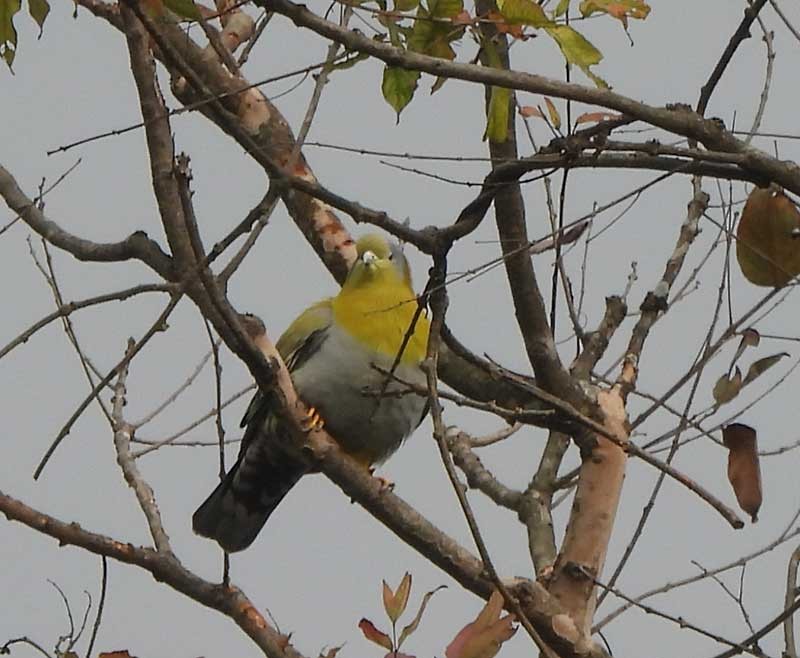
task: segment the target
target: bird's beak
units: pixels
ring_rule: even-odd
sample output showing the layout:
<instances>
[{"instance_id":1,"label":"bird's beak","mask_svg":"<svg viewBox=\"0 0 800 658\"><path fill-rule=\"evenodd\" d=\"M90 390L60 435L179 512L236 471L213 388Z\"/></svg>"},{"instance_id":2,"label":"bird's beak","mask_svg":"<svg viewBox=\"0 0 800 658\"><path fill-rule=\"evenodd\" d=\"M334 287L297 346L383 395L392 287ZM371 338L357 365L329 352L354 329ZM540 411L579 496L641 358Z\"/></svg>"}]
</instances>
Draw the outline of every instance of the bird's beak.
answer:
<instances>
[{"instance_id":1,"label":"bird's beak","mask_svg":"<svg viewBox=\"0 0 800 658\"><path fill-rule=\"evenodd\" d=\"M362 254L361 259L363 263L367 266L373 265L372 264L379 259L372 251L367 250Z\"/></svg>"}]
</instances>

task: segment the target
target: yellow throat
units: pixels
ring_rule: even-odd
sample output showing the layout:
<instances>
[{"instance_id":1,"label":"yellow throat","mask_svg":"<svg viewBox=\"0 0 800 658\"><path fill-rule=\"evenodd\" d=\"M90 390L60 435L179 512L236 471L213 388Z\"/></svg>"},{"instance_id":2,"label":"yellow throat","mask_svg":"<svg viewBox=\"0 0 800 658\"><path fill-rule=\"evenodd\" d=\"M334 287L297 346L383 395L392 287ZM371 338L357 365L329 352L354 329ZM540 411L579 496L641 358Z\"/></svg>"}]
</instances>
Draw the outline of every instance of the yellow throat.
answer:
<instances>
[{"instance_id":1,"label":"yellow throat","mask_svg":"<svg viewBox=\"0 0 800 658\"><path fill-rule=\"evenodd\" d=\"M396 261L387 242L380 236L367 236L357 242L358 258L342 288L332 302L334 322L368 349L393 359L399 352L405 336L411 325L418 306L406 264L401 254ZM412 334L401 356L401 363L419 363L425 356L430 323L423 312L418 317Z\"/></svg>"}]
</instances>

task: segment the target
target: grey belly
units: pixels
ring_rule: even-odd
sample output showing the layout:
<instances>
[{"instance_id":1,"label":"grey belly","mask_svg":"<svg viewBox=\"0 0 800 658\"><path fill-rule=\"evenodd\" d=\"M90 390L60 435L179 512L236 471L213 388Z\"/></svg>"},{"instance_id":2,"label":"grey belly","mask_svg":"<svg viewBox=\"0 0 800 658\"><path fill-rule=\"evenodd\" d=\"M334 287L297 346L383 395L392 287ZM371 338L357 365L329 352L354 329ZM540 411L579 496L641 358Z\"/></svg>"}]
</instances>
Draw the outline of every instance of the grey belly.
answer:
<instances>
[{"instance_id":1,"label":"grey belly","mask_svg":"<svg viewBox=\"0 0 800 658\"><path fill-rule=\"evenodd\" d=\"M374 355L370 360L355 344L355 340L332 327L317 353L291 374L299 395L306 403L315 407L325 421L325 428L345 450L373 463L379 463L387 459L414 430L421 421L426 405L425 397L412 394L397 395L404 387L395 383L390 384L382 398L376 397L387 376L371 367L371 363L387 371L391 368L393 358ZM426 380L419 368L401 364L395 372L398 378L423 386Z\"/></svg>"}]
</instances>

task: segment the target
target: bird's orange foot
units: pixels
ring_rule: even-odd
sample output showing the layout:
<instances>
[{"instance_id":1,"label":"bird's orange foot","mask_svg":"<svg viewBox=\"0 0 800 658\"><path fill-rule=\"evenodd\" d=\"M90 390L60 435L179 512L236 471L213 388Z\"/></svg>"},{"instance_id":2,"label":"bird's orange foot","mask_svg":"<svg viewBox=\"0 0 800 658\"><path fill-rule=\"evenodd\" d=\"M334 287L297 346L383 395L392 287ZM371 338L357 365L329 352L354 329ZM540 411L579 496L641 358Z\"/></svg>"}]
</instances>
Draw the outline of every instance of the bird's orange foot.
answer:
<instances>
[{"instance_id":1,"label":"bird's orange foot","mask_svg":"<svg viewBox=\"0 0 800 658\"><path fill-rule=\"evenodd\" d=\"M316 409L310 406L306 411L305 418L302 423L302 427L305 432L310 432L316 430L321 430L325 427L325 422Z\"/></svg>"}]
</instances>

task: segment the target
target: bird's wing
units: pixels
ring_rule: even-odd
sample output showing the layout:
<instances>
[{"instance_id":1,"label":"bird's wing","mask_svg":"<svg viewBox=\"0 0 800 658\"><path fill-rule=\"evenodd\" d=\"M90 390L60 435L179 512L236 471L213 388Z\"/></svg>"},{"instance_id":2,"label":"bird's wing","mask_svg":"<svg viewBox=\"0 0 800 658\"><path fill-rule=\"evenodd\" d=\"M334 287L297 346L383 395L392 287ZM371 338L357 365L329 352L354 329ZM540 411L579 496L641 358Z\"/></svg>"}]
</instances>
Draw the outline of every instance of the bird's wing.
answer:
<instances>
[{"instance_id":1,"label":"bird's wing","mask_svg":"<svg viewBox=\"0 0 800 658\"><path fill-rule=\"evenodd\" d=\"M193 515L193 527L198 534L214 539L230 552L244 549L252 542L270 515L292 487L308 469L307 463L295 460L285 451L279 438L280 429L272 412L276 397L270 392L264 393L259 390L251 402L242 421L242 426L246 427L237 460L224 479ZM311 307L299 316L281 337L276 346L290 371L295 370L315 353L325 341L332 319L331 300L326 300Z\"/></svg>"},{"instance_id":2,"label":"bird's wing","mask_svg":"<svg viewBox=\"0 0 800 658\"><path fill-rule=\"evenodd\" d=\"M279 338L276 344L276 348L291 372L297 369L312 355L317 352L327 337L333 316L331 299L325 299L313 305L307 309L296 318ZM269 407L270 399L259 390L255 394L242 419L240 426L245 427L256 421L256 426L262 422Z\"/></svg>"}]
</instances>

